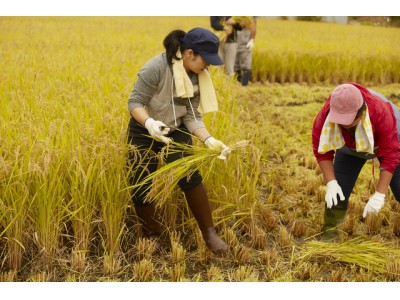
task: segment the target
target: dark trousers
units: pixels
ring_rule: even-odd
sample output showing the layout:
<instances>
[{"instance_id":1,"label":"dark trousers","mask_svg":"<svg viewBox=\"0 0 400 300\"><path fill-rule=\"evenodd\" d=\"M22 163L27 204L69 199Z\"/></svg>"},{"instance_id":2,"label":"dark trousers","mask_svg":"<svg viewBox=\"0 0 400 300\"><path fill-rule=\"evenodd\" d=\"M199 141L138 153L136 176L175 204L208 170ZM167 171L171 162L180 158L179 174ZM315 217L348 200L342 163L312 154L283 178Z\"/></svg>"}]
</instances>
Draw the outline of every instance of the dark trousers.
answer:
<instances>
[{"instance_id":1,"label":"dark trousers","mask_svg":"<svg viewBox=\"0 0 400 300\"><path fill-rule=\"evenodd\" d=\"M128 142L132 145L136 146L136 150L130 151L128 155L128 166L131 172L129 179L131 185L139 184L142 179L156 171L159 163L157 155L166 144L157 141L150 137L147 129L143 127L133 118L131 118L128 128ZM146 206L151 203L144 201L150 189L152 183L149 182L139 188L131 190L132 199L135 205ZM179 129L175 130L167 136L178 143L192 145L192 138L185 126L182 125ZM202 182L202 178L199 172L196 172L191 175L189 179L185 177L181 179L178 184L183 191L188 191L195 187ZM169 154L165 153L165 160L167 164L189 155L186 151L182 151Z\"/></svg>"},{"instance_id":2,"label":"dark trousers","mask_svg":"<svg viewBox=\"0 0 400 300\"><path fill-rule=\"evenodd\" d=\"M343 153L340 149L335 153L334 166L334 170L336 178L342 190L345 197L345 201L340 201L338 198L338 203L337 208L343 210L347 209L348 200L357 180L362 168L367 160L365 159ZM400 202L400 165L398 165L393 175L390 185L392 191L396 200Z\"/></svg>"},{"instance_id":3,"label":"dark trousers","mask_svg":"<svg viewBox=\"0 0 400 300\"><path fill-rule=\"evenodd\" d=\"M355 156L344 153L342 150L337 150L335 154L334 165L334 172L339 185L342 189L345 199L344 201L341 201L338 196L338 204L329 209L326 206L324 217L324 224L322 230L324 232L324 236L329 239L331 234L336 235L335 231L331 232L330 229L335 228L343 219L346 213L349 198L358 177L367 159L360 158ZM398 165L393 175L390 185L392 191L396 200L400 202L400 165Z\"/></svg>"}]
</instances>

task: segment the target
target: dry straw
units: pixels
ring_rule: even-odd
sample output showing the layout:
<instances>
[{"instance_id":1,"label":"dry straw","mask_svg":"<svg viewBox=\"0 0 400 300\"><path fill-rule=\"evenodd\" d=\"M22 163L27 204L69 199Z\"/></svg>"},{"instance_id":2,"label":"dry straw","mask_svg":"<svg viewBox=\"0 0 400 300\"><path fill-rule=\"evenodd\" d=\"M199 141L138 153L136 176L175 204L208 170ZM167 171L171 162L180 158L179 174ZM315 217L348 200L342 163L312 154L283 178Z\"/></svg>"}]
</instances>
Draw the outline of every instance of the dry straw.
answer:
<instances>
[{"instance_id":1,"label":"dry straw","mask_svg":"<svg viewBox=\"0 0 400 300\"><path fill-rule=\"evenodd\" d=\"M400 260L400 249L394 248L392 244L367 241L362 241L358 238L341 243L327 243L319 241L315 241L309 242L303 245L298 253L297 259L302 260L314 260L332 262L336 262L353 265L378 273L388 273L387 266L388 260ZM396 276L400 274L392 274Z\"/></svg>"}]
</instances>

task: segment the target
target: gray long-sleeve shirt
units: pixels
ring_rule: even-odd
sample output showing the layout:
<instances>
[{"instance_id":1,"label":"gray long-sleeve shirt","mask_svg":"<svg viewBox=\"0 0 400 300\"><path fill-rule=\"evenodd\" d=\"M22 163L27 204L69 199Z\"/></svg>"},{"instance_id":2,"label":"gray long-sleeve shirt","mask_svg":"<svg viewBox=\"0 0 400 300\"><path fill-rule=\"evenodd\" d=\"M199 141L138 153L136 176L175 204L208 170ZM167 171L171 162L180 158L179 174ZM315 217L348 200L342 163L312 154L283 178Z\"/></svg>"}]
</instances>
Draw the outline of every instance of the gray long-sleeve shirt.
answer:
<instances>
[{"instance_id":1,"label":"gray long-sleeve shirt","mask_svg":"<svg viewBox=\"0 0 400 300\"><path fill-rule=\"evenodd\" d=\"M172 67L168 65L165 53L162 53L147 62L138 73L138 77L128 101L128 108L129 112L138 107L144 107L148 113L153 119L161 121L171 128L171 132L182 124L184 124L191 134L196 129L205 127L202 116L197 110L200 100L200 96L198 84L198 75L194 73L190 76L194 89L194 95L192 99L185 98L173 97L174 92Z\"/></svg>"}]
</instances>

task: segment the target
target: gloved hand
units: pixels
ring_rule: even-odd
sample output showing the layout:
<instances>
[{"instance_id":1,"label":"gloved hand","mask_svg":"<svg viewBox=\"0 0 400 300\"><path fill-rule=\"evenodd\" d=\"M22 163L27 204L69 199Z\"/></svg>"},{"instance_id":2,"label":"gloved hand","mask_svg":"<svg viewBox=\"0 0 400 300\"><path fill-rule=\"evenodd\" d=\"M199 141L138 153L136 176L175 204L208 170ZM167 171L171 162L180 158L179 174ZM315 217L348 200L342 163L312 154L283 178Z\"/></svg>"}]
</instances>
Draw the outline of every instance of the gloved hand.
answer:
<instances>
[{"instance_id":1,"label":"gloved hand","mask_svg":"<svg viewBox=\"0 0 400 300\"><path fill-rule=\"evenodd\" d=\"M327 183L327 188L328 188L325 196L325 200L328 208L332 208L333 205L337 205L337 195L339 195L341 201L345 200L345 199L344 195L340 186L338 185L337 180L332 180Z\"/></svg>"},{"instance_id":2,"label":"gloved hand","mask_svg":"<svg viewBox=\"0 0 400 300\"><path fill-rule=\"evenodd\" d=\"M250 39L246 46L246 48L250 49L251 50L254 46L254 39Z\"/></svg>"},{"instance_id":3,"label":"gloved hand","mask_svg":"<svg viewBox=\"0 0 400 300\"><path fill-rule=\"evenodd\" d=\"M151 136L162 142L168 145L171 141L171 139L164 136L165 135L170 131L170 128L166 126L163 122L154 120L153 118L150 118L146 119L145 124L144 124Z\"/></svg>"},{"instance_id":4,"label":"gloved hand","mask_svg":"<svg viewBox=\"0 0 400 300\"><path fill-rule=\"evenodd\" d=\"M208 148L217 150L221 150L221 152L219 156L217 157L220 159L226 159L226 156L231 153L231 149L222 142L218 140L211 136L209 136L209 137L205 139L204 143Z\"/></svg>"},{"instance_id":5,"label":"gloved hand","mask_svg":"<svg viewBox=\"0 0 400 300\"><path fill-rule=\"evenodd\" d=\"M375 193L368 201L364 209L363 214L363 218L365 218L366 217L368 213L375 213L377 214L383 206L384 204L385 194L379 193L380 192L375 192Z\"/></svg>"}]
</instances>

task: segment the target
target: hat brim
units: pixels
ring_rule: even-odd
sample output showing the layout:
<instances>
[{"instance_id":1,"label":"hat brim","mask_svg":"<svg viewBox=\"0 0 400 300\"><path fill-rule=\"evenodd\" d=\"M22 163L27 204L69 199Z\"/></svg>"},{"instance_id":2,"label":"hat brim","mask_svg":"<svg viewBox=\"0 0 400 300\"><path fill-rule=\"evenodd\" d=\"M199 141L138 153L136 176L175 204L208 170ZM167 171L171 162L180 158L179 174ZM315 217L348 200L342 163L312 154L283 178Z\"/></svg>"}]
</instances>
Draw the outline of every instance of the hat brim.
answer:
<instances>
[{"instance_id":1,"label":"hat brim","mask_svg":"<svg viewBox=\"0 0 400 300\"><path fill-rule=\"evenodd\" d=\"M355 112L343 114L344 113L338 113L331 110L330 111L328 115L328 121L334 123L342 125L349 125L353 123L357 114L357 111Z\"/></svg>"},{"instance_id":2,"label":"hat brim","mask_svg":"<svg viewBox=\"0 0 400 300\"><path fill-rule=\"evenodd\" d=\"M218 54L211 55L209 54L204 54L200 53L201 57L208 63L211 65L216 65L214 66L222 65L224 64L223 60L218 56Z\"/></svg>"}]
</instances>

